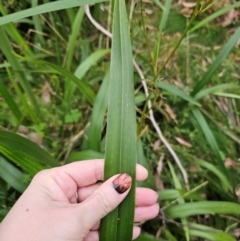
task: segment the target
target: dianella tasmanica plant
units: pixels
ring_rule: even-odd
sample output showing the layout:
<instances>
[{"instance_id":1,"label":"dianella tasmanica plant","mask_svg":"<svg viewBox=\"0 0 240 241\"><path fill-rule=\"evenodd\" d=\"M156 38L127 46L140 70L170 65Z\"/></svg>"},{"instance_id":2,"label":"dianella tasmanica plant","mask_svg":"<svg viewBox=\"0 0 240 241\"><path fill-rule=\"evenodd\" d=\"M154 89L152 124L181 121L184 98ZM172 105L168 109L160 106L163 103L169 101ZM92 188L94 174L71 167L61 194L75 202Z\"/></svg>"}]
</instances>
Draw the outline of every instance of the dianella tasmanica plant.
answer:
<instances>
[{"instance_id":1,"label":"dianella tasmanica plant","mask_svg":"<svg viewBox=\"0 0 240 241\"><path fill-rule=\"evenodd\" d=\"M107 179L117 173L128 173L132 178L133 182L131 190L127 197L120 206L103 219L101 223L100 238L101 241L130 241L132 238L132 234L134 215L135 189L135 183L134 185L137 153L136 122L134 97L133 78L133 73L132 52L127 18L125 2L124 0L114 0L114 6L113 21L112 34L113 32L111 55L110 78L108 98L108 107L107 128L104 179Z\"/></svg>"}]
</instances>

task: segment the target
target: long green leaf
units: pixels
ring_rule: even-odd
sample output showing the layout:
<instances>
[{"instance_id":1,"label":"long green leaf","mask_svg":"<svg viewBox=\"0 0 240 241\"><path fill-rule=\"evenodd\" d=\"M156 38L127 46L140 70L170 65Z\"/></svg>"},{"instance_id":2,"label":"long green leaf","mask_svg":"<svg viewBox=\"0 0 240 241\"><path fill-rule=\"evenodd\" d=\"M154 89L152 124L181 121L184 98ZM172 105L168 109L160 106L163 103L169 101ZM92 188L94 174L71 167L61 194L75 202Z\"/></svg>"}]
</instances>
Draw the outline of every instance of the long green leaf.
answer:
<instances>
[{"instance_id":1,"label":"long green leaf","mask_svg":"<svg viewBox=\"0 0 240 241\"><path fill-rule=\"evenodd\" d=\"M155 69L157 66L157 64L160 52L161 43L163 32L164 28L165 29L171 7L172 3L172 0L167 0L169 1L165 1L165 4L163 8L162 9L162 16L159 25L157 39L154 45L153 58L155 65Z\"/></svg>"},{"instance_id":2,"label":"long green leaf","mask_svg":"<svg viewBox=\"0 0 240 241\"><path fill-rule=\"evenodd\" d=\"M146 233L142 234L134 241L168 241L166 240L161 238L157 239L152 235L150 235Z\"/></svg>"},{"instance_id":3,"label":"long green leaf","mask_svg":"<svg viewBox=\"0 0 240 241\"><path fill-rule=\"evenodd\" d=\"M109 74L108 72L102 83L101 87L95 100L91 117L90 122L90 126L87 132L87 144L89 149L97 151L100 151L101 143L101 136L103 125L104 117L106 112L108 97L107 99L108 94L109 80Z\"/></svg>"},{"instance_id":4,"label":"long green leaf","mask_svg":"<svg viewBox=\"0 0 240 241\"><path fill-rule=\"evenodd\" d=\"M240 95L235 94L231 93L227 93L218 92L214 93L214 95L223 97L228 98L240 99Z\"/></svg>"},{"instance_id":5,"label":"long green leaf","mask_svg":"<svg viewBox=\"0 0 240 241\"><path fill-rule=\"evenodd\" d=\"M240 215L240 204L237 204L232 202L212 201L200 201L202 202L197 202L180 204L171 206L167 209L166 210L166 214L171 218L176 219L174 218L179 218L191 216L195 215L212 214L225 214Z\"/></svg>"},{"instance_id":6,"label":"long green leaf","mask_svg":"<svg viewBox=\"0 0 240 241\"><path fill-rule=\"evenodd\" d=\"M10 163L0 156L0 177L4 180L11 186L20 192L22 192L27 188L27 184L23 183L23 180L25 176L22 172Z\"/></svg>"},{"instance_id":7,"label":"long green leaf","mask_svg":"<svg viewBox=\"0 0 240 241\"><path fill-rule=\"evenodd\" d=\"M194 26L194 27L189 30L190 33L200 28L201 27L206 26L206 24L220 16L226 13L235 8L240 7L240 2L237 2L237 3L230 5L220 9L220 10L212 14L206 18L205 18L200 22Z\"/></svg>"},{"instance_id":8,"label":"long green leaf","mask_svg":"<svg viewBox=\"0 0 240 241\"><path fill-rule=\"evenodd\" d=\"M221 156L219 147L215 138L206 120L202 114L198 109L193 109L192 112L202 131L208 143L216 157L218 164L219 167L223 174L224 173L227 179L229 176L225 167Z\"/></svg>"},{"instance_id":9,"label":"long green leaf","mask_svg":"<svg viewBox=\"0 0 240 241\"><path fill-rule=\"evenodd\" d=\"M0 92L2 96L5 100L9 107L12 111L13 115L14 114L18 121L22 119L22 114L17 104L14 100L13 96L11 96L11 95L7 88L3 82L4 81L0 80Z\"/></svg>"},{"instance_id":10,"label":"long green leaf","mask_svg":"<svg viewBox=\"0 0 240 241\"><path fill-rule=\"evenodd\" d=\"M9 23L5 28L5 30L10 37L19 45L26 55L32 55L32 52L29 46L25 40L18 31L16 26L13 23ZM7 15L8 14L1 1L0 2L0 11L3 16Z\"/></svg>"},{"instance_id":11,"label":"long green leaf","mask_svg":"<svg viewBox=\"0 0 240 241\"><path fill-rule=\"evenodd\" d=\"M39 171L43 169L44 167L48 166L52 167L60 164L44 150L26 138L14 133L2 130L0 130L0 153L1 153L13 162L18 165L24 170L30 174L35 175Z\"/></svg>"},{"instance_id":12,"label":"long green leaf","mask_svg":"<svg viewBox=\"0 0 240 241\"><path fill-rule=\"evenodd\" d=\"M91 150L84 150L82 151L76 152L70 153L72 154L68 157L67 161L68 163L71 162L83 160L99 159L103 159L104 158L104 154L102 153Z\"/></svg>"},{"instance_id":13,"label":"long green leaf","mask_svg":"<svg viewBox=\"0 0 240 241\"><path fill-rule=\"evenodd\" d=\"M168 164L172 177L174 185L176 189L182 189L181 183L180 182L171 163L169 161ZM188 224L187 220L184 216L183 218L182 216L181 221L183 225L183 228L185 233L185 237L187 241L191 240L190 239ZM185 201L183 197L179 197L177 201L178 201L179 204L181 204L185 203Z\"/></svg>"},{"instance_id":14,"label":"long green leaf","mask_svg":"<svg viewBox=\"0 0 240 241\"><path fill-rule=\"evenodd\" d=\"M0 29L0 48L3 52L8 61L11 65L12 68L15 72L15 74L17 78L29 99L33 108L31 108L30 114L35 122L39 122L39 117L41 112L36 98L28 81L26 77L18 60L12 53L13 50L9 40L5 32L5 30L3 26L1 26ZM38 113L38 117L37 115L36 113Z\"/></svg>"},{"instance_id":15,"label":"long green leaf","mask_svg":"<svg viewBox=\"0 0 240 241\"><path fill-rule=\"evenodd\" d=\"M67 50L66 63L66 67L69 71L71 68L72 62L74 54L74 50L76 45L77 37L79 36L82 23L82 21L84 14L84 8L82 7L80 8L79 8L78 12L76 15L76 17L72 25L72 31L70 36L69 37L68 45Z\"/></svg>"},{"instance_id":16,"label":"long green leaf","mask_svg":"<svg viewBox=\"0 0 240 241\"><path fill-rule=\"evenodd\" d=\"M221 188L227 191L231 190L231 188L232 188L230 183L229 182L229 181L223 173L217 168L216 167L216 166L208 162L203 160L197 159L196 163L205 168L211 172L211 176L212 174L212 173L216 175L219 179L221 183Z\"/></svg>"},{"instance_id":17,"label":"long green leaf","mask_svg":"<svg viewBox=\"0 0 240 241\"><path fill-rule=\"evenodd\" d=\"M2 17L0 17L0 25L6 24L7 23L14 22L21 19L32 16L45 13L59 10L81 6L88 4L100 3L101 2L108 1L106 0L60 0L58 1L52 2L44 4L34 7L18 12Z\"/></svg>"},{"instance_id":18,"label":"long green leaf","mask_svg":"<svg viewBox=\"0 0 240 241\"><path fill-rule=\"evenodd\" d=\"M194 97L195 100L198 100L210 94L214 93L218 91L222 91L226 89L240 89L240 87L235 84L228 83L226 84L221 84L211 87L204 89L197 93Z\"/></svg>"},{"instance_id":19,"label":"long green leaf","mask_svg":"<svg viewBox=\"0 0 240 241\"><path fill-rule=\"evenodd\" d=\"M40 16L36 15L34 16L33 17L33 22L35 31L38 33L35 37L35 40L36 38L43 47L45 44L45 40L42 34L40 33L43 33L43 29L42 28ZM38 6L38 0L31 0L31 3L33 8L37 6Z\"/></svg>"},{"instance_id":20,"label":"long green leaf","mask_svg":"<svg viewBox=\"0 0 240 241\"><path fill-rule=\"evenodd\" d=\"M239 42L240 34L240 26L224 46L223 48L207 71L201 79L201 81L200 79L190 95L195 96L205 85L211 81L211 78L214 73L217 69L223 62L226 58L230 52L234 47L237 42L238 40Z\"/></svg>"},{"instance_id":21,"label":"long green leaf","mask_svg":"<svg viewBox=\"0 0 240 241\"><path fill-rule=\"evenodd\" d=\"M78 66L73 75L79 79L82 79L84 76L94 64L96 64L102 57L108 53L109 53L109 50L107 49L102 49L93 53ZM66 89L64 99L65 103L70 103L71 98L72 99L74 92L76 89L76 83L72 82L66 85Z\"/></svg>"},{"instance_id":22,"label":"long green leaf","mask_svg":"<svg viewBox=\"0 0 240 241\"><path fill-rule=\"evenodd\" d=\"M22 60L32 62L36 64L43 65L44 65L51 68L52 69L56 71L53 73L57 73L62 75L68 80L73 81L82 93L87 99L90 103L93 103L95 98L95 95L92 89L84 82L80 80L73 74L69 71L65 69L60 66L46 61L42 61L36 60L31 58L23 57L14 53L14 55L15 55Z\"/></svg>"},{"instance_id":23,"label":"long green leaf","mask_svg":"<svg viewBox=\"0 0 240 241\"><path fill-rule=\"evenodd\" d=\"M190 223L189 226L191 227L190 230L190 234L193 236L195 236L207 239L207 240L216 241L236 241L236 239L231 236L231 235L219 230L214 229L208 226L202 225L195 223Z\"/></svg>"},{"instance_id":24,"label":"long green leaf","mask_svg":"<svg viewBox=\"0 0 240 241\"><path fill-rule=\"evenodd\" d=\"M152 168L149 164L144 155L143 146L143 144L140 139L139 139L137 143L137 162L146 168L149 172L148 179L142 182L138 182L138 186L142 187L146 187L154 189L155 187L155 180L153 175L153 171L151 171Z\"/></svg>"},{"instance_id":25,"label":"long green leaf","mask_svg":"<svg viewBox=\"0 0 240 241\"><path fill-rule=\"evenodd\" d=\"M194 105L201 106L194 98L185 93L185 92L174 86L166 83L162 81L160 81L159 80L158 85L160 88L165 90L176 96L177 96L186 101Z\"/></svg>"},{"instance_id":26,"label":"long green leaf","mask_svg":"<svg viewBox=\"0 0 240 241\"><path fill-rule=\"evenodd\" d=\"M113 19L113 32L110 74L110 79L107 124L106 144L105 167L104 178L107 179L117 173L123 173L125 172L132 176L133 183L130 192L121 205L112 212L105 218L101 221L100 237L100 241L128 241L132 240L132 231L134 215L135 195L135 183L137 151L136 124L136 120L133 83L133 74L132 53L126 10L125 1L121 0L115 0Z\"/></svg>"},{"instance_id":27,"label":"long green leaf","mask_svg":"<svg viewBox=\"0 0 240 241\"><path fill-rule=\"evenodd\" d=\"M159 198L161 201L166 200L172 200L180 198L178 197L183 197L185 199L190 199L200 201L204 200L203 199L199 194L195 193L190 193L187 191L180 189L167 189L159 191Z\"/></svg>"}]
</instances>

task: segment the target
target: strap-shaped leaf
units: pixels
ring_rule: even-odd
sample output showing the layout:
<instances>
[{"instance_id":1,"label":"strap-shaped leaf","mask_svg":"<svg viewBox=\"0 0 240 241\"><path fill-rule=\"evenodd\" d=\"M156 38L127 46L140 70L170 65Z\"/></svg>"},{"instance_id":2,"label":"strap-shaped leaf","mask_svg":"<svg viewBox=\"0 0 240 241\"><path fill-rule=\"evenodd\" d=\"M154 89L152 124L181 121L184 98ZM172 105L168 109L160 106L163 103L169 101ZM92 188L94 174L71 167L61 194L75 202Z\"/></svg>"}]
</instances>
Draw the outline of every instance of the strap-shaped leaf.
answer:
<instances>
[{"instance_id":1,"label":"strap-shaped leaf","mask_svg":"<svg viewBox=\"0 0 240 241\"><path fill-rule=\"evenodd\" d=\"M134 184L135 176L136 160L137 152L136 129L136 121L134 97L133 78L132 52L128 26L125 2L124 0L115 0L113 19L113 33L111 59L109 92L107 126L106 142L105 165L105 169L104 178L107 179L115 174L125 172L132 176L133 184L131 190L127 197L122 204L101 221L100 241L130 241L132 238L132 232L134 215L135 183Z\"/></svg>"},{"instance_id":2,"label":"strap-shaped leaf","mask_svg":"<svg viewBox=\"0 0 240 241\"><path fill-rule=\"evenodd\" d=\"M17 168L10 163L2 157L0 155L0 173L1 179L2 179L11 186L20 192L22 192L27 188L27 184L23 182L25 176L23 172L22 172Z\"/></svg>"},{"instance_id":3,"label":"strap-shaped leaf","mask_svg":"<svg viewBox=\"0 0 240 241\"><path fill-rule=\"evenodd\" d=\"M34 7L24 10L15 13L9 14L3 17L0 17L0 25L2 25L11 22L17 21L24 18L36 15L59 10L66 9L74 7L81 6L88 4L98 3L106 1L106 0L61 0L57 1L51 2Z\"/></svg>"},{"instance_id":4,"label":"strap-shaped leaf","mask_svg":"<svg viewBox=\"0 0 240 241\"><path fill-rule=\"evenodd\" d=\"M41 171L44 167L49 166L51 167L59 165L57 161L52 157L43 149L31 141L17 134L8 131L0 130L0 154L2 154L19 166L25 171L31 175L35 175L39 171Z\"/></svg>"}]
</instances>

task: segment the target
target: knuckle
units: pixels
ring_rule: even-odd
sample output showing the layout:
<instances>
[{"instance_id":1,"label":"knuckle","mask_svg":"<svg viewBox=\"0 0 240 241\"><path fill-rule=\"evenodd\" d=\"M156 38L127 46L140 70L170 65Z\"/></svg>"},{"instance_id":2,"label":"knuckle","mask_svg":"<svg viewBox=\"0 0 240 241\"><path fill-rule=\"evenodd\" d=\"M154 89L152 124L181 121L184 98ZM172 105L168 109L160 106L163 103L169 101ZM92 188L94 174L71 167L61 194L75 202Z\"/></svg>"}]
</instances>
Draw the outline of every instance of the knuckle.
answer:
<instances>
[{"instance_id":1,"label":"knuckle","mask_svg":"<svg viewBox=\"0 0 240 241\"><path fill-rule=\"evenodd\" d=\"M45 178L46 176L49 172L48 170L42 170L40 171L34 176L33 180L39 180L40 178L40 180Z\"/></svg>"},{"instance_id":2,"label":"knuckle","mask_svg":"<svg viewBox=\"0 0 240 241\"><path fill-rule=\"evenodd\" d=\"M113 206L112 201L111 203L112 198L109 194L102 192L104 191L96 190L94 194L94 196L99 204L100 204L104 213L104 215L106 215L113 210L114 207Z\"/></svg>"},{"instance_id":3,"label":"knuckle","mask_svg":"<svg viewBox=\"0 0 240 241\"><path fill-rule=\"evenodd\" d=\"M34 177L33 176L32 183L46 183L46 181L50 179L52 175L52 169L46 169L44 170L39 171Z\"/></svg>"}]
</instances>

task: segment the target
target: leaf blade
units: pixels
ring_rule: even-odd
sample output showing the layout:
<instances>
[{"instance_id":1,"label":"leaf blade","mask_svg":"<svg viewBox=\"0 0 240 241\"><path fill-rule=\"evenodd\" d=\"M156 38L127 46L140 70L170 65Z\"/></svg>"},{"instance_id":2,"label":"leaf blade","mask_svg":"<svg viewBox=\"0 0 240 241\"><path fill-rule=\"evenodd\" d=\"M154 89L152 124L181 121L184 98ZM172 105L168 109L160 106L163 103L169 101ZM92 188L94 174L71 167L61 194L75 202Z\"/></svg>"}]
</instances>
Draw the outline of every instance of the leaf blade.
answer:
<instances>
[{"instance_id":1,"label":"leaf blade","mask_svg":"<svg viewBox=\"0 0 240 241\"><path fill-rule=\"evenodd\" d=\"M124 201L120 204L121 205L101 221L100 239L102 241L130 241L132 238L132 230L134 214L135 184L135 173L137 154L136 122L133 83L133 74L132 53L126 10L125 1L117 0L115 2L113 18L113 33L111 59L109 95L108 106L108 114L105 161L105 180L115 174L125 172L129 174L132 178L133 183L130 192Z\"/></svg>"}]
</instances>

